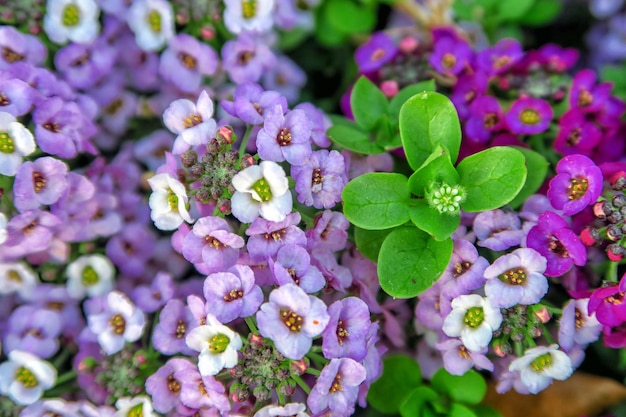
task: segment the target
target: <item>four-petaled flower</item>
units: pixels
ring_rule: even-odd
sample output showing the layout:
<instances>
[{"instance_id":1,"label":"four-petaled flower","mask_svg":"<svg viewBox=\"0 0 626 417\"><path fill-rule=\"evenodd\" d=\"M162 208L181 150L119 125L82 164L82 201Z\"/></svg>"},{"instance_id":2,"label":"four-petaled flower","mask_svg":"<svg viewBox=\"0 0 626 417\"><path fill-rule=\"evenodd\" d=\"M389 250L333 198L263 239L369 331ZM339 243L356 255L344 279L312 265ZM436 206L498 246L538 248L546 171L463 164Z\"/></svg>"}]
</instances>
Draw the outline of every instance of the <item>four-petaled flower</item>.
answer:
<instances>
[{"instance_id":1,"label":"four-petaled flower","mask_svg":"<svg viewBox=\"0 0 626 417\"><path fill-rule=\"evenodd\" d=\"M580 212L588 206L595 203L602 191L603 176L601 171L592 160L585 156L576 154L566 156L559 161L556 167L556 171L557 175L550 181L547 195L553 207L558 210L562 210L563 214L569 216Z\"/></svg>"}]
</instances>

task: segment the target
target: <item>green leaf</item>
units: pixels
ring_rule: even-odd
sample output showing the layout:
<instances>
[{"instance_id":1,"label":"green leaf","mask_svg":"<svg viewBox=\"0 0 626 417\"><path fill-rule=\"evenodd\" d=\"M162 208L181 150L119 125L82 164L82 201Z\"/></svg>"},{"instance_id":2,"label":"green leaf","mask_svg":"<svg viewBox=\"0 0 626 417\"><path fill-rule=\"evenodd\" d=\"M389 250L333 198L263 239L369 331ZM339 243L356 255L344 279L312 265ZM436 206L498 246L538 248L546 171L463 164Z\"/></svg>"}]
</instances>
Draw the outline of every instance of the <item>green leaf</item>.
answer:
<instances>
[{"instance_id":1,"label":"green leaf","mask_svg":"<svg viewBox=\"0 0 626 417\"><path fill-rule=\"evenodd\" d=\"M448 214L442 214L437 210L429 206L425 200L417 200L410 210L410 217L413 223L420 229L431 235L435 240L440 241L447 239L454 233L460 224L460 213Z\"/></svg>"},{"instance_id":2,"label":"green leaf","mask_svg":"<svg viewBox=\"0 0 626 417\"><path fill-rule=\"evenodd\" d=\"M389 104L386 97L379 88L366 77L361 76L355 84L350 97L350 104L356 123L366 131L371 132L377 126L379 118L387 113L389 108Z\"/></svg>"},{"instance_id":3,"label":"green leaf","mask_svg":"<svg viewBox=\"0 0 626 417\"><path fill-rule=\"evenodd\" d=\"M420 368L416 361L408 356L395 354L397 355L388 356L383 359L383 372L380 378L371 385L368 392L367 399L368 403L376 409L382 412L391 414L396 413L400 410L400 406L408 395L422 383Z\"/></svg>"},{"instance_id":4,"label":"green leaf","mask_svg":"<svg viewBox=\"0 0 626 417\"><path fill-rule=\"evenodd\" d=\"M363 132L354 125L341 124L330 127L327 132L327 135L331 141L348 150L364 154L379 154L385 152L385 149L375 142L370 139L370 134Z\"/></svg>"},{"instance_id":5,"label":"green leaf","mask_svg":"<svg viewBox=\"0 0 626 417\"><path fill-rule=\"evenodd\" d=\"M397 120L399 116L402 105L410 98L419 93L426 91L435 91L436 87L434 79L423 81L418 83L407 86L400 90L397 95L392 98L389 105L389 113L392 120Z\"/></svg>"},{"instance_id":6,"label":"green leaf","mask_svg":"<svg viewBox=\"0 0 626 417\"><path fill-rule=\"evenodd\" d=\"M543 26L553 21L562 11L563 3L559 0L536 0L532 6L523 17L519 19L518 23L530 26Z\"/></svg>"},{"instance_id":7,"label":"green leaf","mask_svg":"<svg viewBox=\"0 0 626 417\"><path fill-rule=\"evenodd\" d=\"M328 20L328 6L329 2L324 2L315 10L315 22L314 29L317 39L324 45L332 47L340 45L345 41L346 35L335 28Z\"/></svg>"},{"instance_id":8,"label":"green leaf","mask_svg":"<svg viewBox=\"0 0 626 417\"><path fill-rule=\"evenodd\" d=\"M517 195L509 204L511 207L516 208L520 206L532 195L538 190L545 180L547 174L549 163L542 155L535 151L526 148L518 147L514 147L524 155L527 171L527 177L524 185Z\"/></svg>"},{"instance_id":9,"label":"green leaf","mask_svg":"<svg viewBox=\"0 0 626 417\"><path fill-rule=\"evenodd\" d=\"M413 298L428 288L439 278L449 262L453 247L452 239L439 242L433 239L423 231L412 226L398 228L392 231L383 242L380 250L377 269L382 289L390 295L397 298Z\"/></svg>"},{"instance_id":10,"label":"green leaf","mask_svg":"<svg viewBox=\"0 0 626 417\"><path fill-rule=\"evenodd\" d=\"M399 120L399 127L402 141L408 162L413 170L417 170L431 154L437 145L441 145L447 149L453 162L457 160L461 138L461 130L457 112L451 101L445 96L439 93L426 91L417 94L405 102L400 111Z\"/></svg>"},{"instance_id":11,"label":"green leaf","mask_svg":"<svg viewBox=\"0 0 626 417\"><path fill-rule=\"evenodd\" d=\"M352 180L343 188L342 199L344 203L344 214L349 221L359 227L370 230L378 230L387 229L401 225L409 221L409 209L410 193L408 187L408 180L404 175L396 173L367 173Z\"/></svg>"},{"instance_id":12,"label":"green leaf","mask_svg":"<svg viewBox=\"0 0 626 417\"><path fill-rule=\"evenodd\" d=\"M432 153L420 168L413 173L409 179L409 188L412 193L417 196L423 197L425 193L432 183L441 184L445 183L451 186L459 183L459 176L450 159L449 153L438 144Z\"/></svg>"},{"instance_id":13,"label":"green leaf","mask_svg":"<svg viewBox=\"0 0 626 417\"><path fill-rule=\"evenodd\" d=\"M376 15L375 8L369 8L361 6L350 0L334 0L326 2L326 11L325 16L328 21L329 25L341 33L346 34L368 33L373 29L376 23Z\"/></svg>"},{"instance_id":14,"label":"green leaf","mask_svg":"<svg viewBox=\"0 0 626 417\"><path fill-rule=\"evenodd\" d=\"M523 186L527 175L524 155L519 151L510 147L493 147L467 157L458 164L457 168L460 178L460 183L466 190L466 199L461 205L463 210L469 212L483 211L498 208L508 203L516 196Z\"/></svg>"},{"instance_id":15,"label":"green leaf","mask_svg":"<svg viewBox=\"0 0 626 417\"><path fill-rule=\"evenodd\" d=\"M408 394L400 406L399 411L402 417L414 417L423 415L424 408L427 408L427 403L439 397L439 395L432 388L425 386L419 386Z\"/></svg>"},{"instance_id":16,"label":"green leaf","mask_svg":"<svg viewBox=\"0 0 626 417\"><path fill-rule=\"evenodd\" d=\"M459 376L451 374L442 367L433 376L431 380L431 386L439 393L449 395L453 401L468 404L477 404L481 402L487 391L487 386L483 377L477 371L470 370L463 375Z\"/></svg>"},{"instance_id":17,"label":"green leaf","mask_svg":"<svg viewBox=\"0 0 626 417\"><path fill-rule=\"evenodd\" d=\"M504 1L500 2L497 12L498 17L503 21L516 21L527 13L531 8L535 2L535 0L516 0L514 1Z\"/></svg>"},{"instance_id":18,"label":"green leaf","mask_svg":"<svg viewBox=\"0 0 626 417\"><path fill-rule=\"evenodd\" d=\"M456 403L452 403L447 415L449 417L478 417L476 413L467 407L461 404Z\"/></svg>"},{"instance_id":19,"label":"green leaf","mask_svg":"<svg viewBox=\"0 0 626 417\"><path fill-rule=\"evenodd\" d=\"M367 258L375 262L378 260L378 256L382 243L386 237L393 229L377 230L368 230L356 227L354 229L354 234L355 242L359 251Z\"/></svg>"}]
</instances>

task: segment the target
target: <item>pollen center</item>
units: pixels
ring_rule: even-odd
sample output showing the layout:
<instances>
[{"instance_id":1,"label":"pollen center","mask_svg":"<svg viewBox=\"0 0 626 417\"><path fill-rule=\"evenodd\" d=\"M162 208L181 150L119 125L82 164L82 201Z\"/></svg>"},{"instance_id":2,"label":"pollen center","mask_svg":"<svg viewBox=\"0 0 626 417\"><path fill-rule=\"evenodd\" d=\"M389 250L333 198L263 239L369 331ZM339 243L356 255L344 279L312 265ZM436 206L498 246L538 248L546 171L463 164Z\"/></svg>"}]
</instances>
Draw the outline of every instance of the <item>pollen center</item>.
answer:
<instances>
[{"instance_id":1,"label":"pollen center","mask_svg":"<svg viewBox=\"0 0 626 417\"><path fill-rule=\"evenodd\" d=\"M272 197L272 193L268 183L265 178L261 178L253 184L252 188L258 196L261 202L270 201Z\"/></svg>"},{"instance_id":2,"label":"pollen center","mask_svg":"<svg viewBox=\"0 0 626 417\"><path fill-rule=\"evenodd\" d=\"M454 265L454 269L453 276L455 278L457 278L467 272L471 267L473 265L466 261L462 262L460 262Z\"/></svg>"},{"instance_id":3,"label":"pollen center","mask_svg":"<svg viewBox=\"0 0 626 417\"><path fill-rule=\"evenodd\" d=\"M82 274L82 283L87 286L90 286L95 284L99 282L99 278L98 274L92 266L88 265L83 269Z\"/></svg>"},{"instance_id":4,"label":"pollen center","mask_svg":"<svg viewBox=\"0 0 626 417\"><path fill-rule=\"evenodd\" d=\"M71 27L78 25L80 22L81 13L79 7L74 4L69 4L63 9L62 18L62 22L64 26Z\"/></svg>"},{"instance_id":5,"label":"pollen center","mask_svg":"<svg viewBox=\"0 0 626 417\"><path fill-rule=\"evenodd\" d=\"M167 198L169 206L172 211L178 211L178 196L171 190L168 191L168 196Z\"/></svg>"},{"instance_id":6,"label":"pollen center","mask_svg":"<svg viewBox=\"0 0 626 417\"><path fill-rule=\"evenodd\" d=\"M498 114L491 112L485 115L483 119L483 124L486 129L490 129L494 128L497 124L499 120Z\"/></svg>"},{"instance_id":7,"label":"pollen center","mask_svg":"<svg viewBox=\"0 0 626 417\"><path fill-rule=\"evenodd\" d=\"M340 345L343 345L345 339L350 335L347 329L345 328L343 320L338 320L338 323L336 331L337 338Z\"/></svg>"},{"instance_id":8,"label":"pollen center","mask_svg":"<svg viewBox=\"0 0 626 417\"><path fill-rule=\"evenodd\" d=\"M178 52L178 58L185 67L191 70L192 70L196 69L197 65L197 60L191 55L184 52L180 52L179 54Z\"/></svg>"},{"instance_id":9,"label":"pollen center","mask_svg":"<svg viewBox=\"0 0 626 417\"><path fill-rule=\"evenodd\" d=\"M330 388L329 393L332 394L338 391L343 391L343 388L341 384L341 374L338 373L335 378Z\"/></svg>"},{"instance_id":10,"label":"pollen center","mask_svg":"<svg viewBox=\"0 0 626 417\"><path fill-rule=\"evenodd\" d=\"M186 323L182 320L178 320L177 323L175 331L175 337L178 339L182 339L185 335L187 328Z\"/></svg>"},{"instance_id":11,"label":"pollen center","mask_svg":"<svg viewBox=\"0 0 626 417\"><path fill-rule=\"evenodd\" d=\"M587 90L581 90L578 99L578 105L581 107L585 107L591 105L593 101L593 95Z\"/></svg>"},{"instance_id":12,"label":"pollen center","mask_svg":"<svg viewBox=\"0 0 626 417\"><path fill-rule=\"evenodd\" d=\"M45 178L40 172L34 171L33 171L32 175L32 179L34 187L34 192L39 193L43 190L47 183L47 182Z\"/></svg>"},{"instance_id":13,"label":"pollen center","mask_svg":"<svg viewBox=\"0 0 626 417\"><path fill-rule=\"evenodd\" d=\"M242 0L241 4L242 8L242 15L245 20L250 19L255 17L257 12L257 4L256 0Z\"/></svg>"},{"instance_id":14,"label":"pollen center","mask_svg":"<svg viewBox=\"0 0 626 417\"><path fill-rule=\"evenodd\" d=\"M18 62L19 61L23 61L25 58L25 56L6 46L5 46L3 47L2 48L2 58L6 61L10 63Z\"/></svg>"},{"instance_id":15,"label":"pollen center","mask_svg":"<svg viewBox=\"0 0 626 417\"><path fill-rule=\"evenodd\" d=\"M471 328L475 328L481 325L484 320L484 311L482 307L470 307L465 314L463 321L465 325Z\"/></svg>"},{"instance_id":16,"label":"pollen center","mask_svg":"<svg viewBox=\"0 0 626 417\"><path fill-rule=\"evenodd\" d=\"M244 294L242 290L240 289L234 289L229 292L223 297L224 301L229 302L239 299L243 298Z\"/></svg>"},{"instance_id":17,"label":"pollen center","mask_svg":"<svg viewBox=\"0 0 626 417\"><path fill-rule=\"evenodd\" d=\"M505 272L499 276L499 279L506 284L513 285L520 285L524 284L527 278L526 274L524 269L520 268L514 268L516 269L511 269Z\"/></svg>"},{"instance_id":18,"label":"pollen center","mask_svg":"<svg viewBox=\"0 0 626 417\"><path fill-rule=\"evenodd\" d=\"M155 10L151 10L146 16L146 21L153 32L158 33L160 33L162 28L162 18L159 12Z\"/></svg>"},{"instance_id":19,"label":"pollen center","mask_svg":"<svg viewBox=\"0 0 626 417\"><path fill-rule=\"evenodd\" d=\"M587 178L572 178L568 187L568 200L574 200L582 198L585 194L588 188L588 182Z\"/></svg>"},{"instance_id":20,"label":"pollen center","mask_svg":"<svg viewBox=\"0 0 626 417\"><path fill-rule=\"evenodd\" d=\"M521 112L520 117L521 122L527 125L533 125L537 124L540 120L540 118L539 114L536 110L532 109L526 109Z\"/></svg>"},{"instance_id":21,"label":"pollen center","mask_svg":"<svg viewBox=\"0 0 626 417\"><path fill-rule=\"evenodd\" d=\"M229 337L221 333L212 337L208 342L208 348L212 353L217 354L223 353L226 349L230 343Z\"/></svg>"},{"instance_id":22,"label":"pollen center","mask_svg":"<svg viewBox=\"0 0 626 417\"><path fill-rule=\"evenodd\" d=\"M19 283L23 282L23 281L20 274L15 270L12 269L7 272L7 278L11 281L13 281Z\"/></svg>"},{"instance_id":23,"label":"pollen center","mask_svg":"<svg viewBox=\"0 0 626 417\"><path fill-rule=\"evenodd\" d=\"M530 366L533 371L540 373L544 372L545 368L550 366L553 362L553 358L551 354L550 353L546 353L544 354L539 356L531 362Z\"/></svg>"},{"instance_id":24,"label":"pollen center","mask_svg":"<svg viewBox=\"0 0 626 417\"><path fill-rule=\"evenodd\" d=\"M183 125L185 129L190 128L199 124L203 122L203 120L200 114L196 113L192 113L183 119Z\"/></svg>"},{"instance_id":25,"label":"pollen center","mask_svg":"<svg viewBox=\"0 0 626 417\"><path fill-rule=\"evenodd\" d=\"M453 68L457 61L457 59L454 54L449 53L445 53L442 58L441 63L444 68L449 70L449 69Z\"/></svg>"},{"instance_id":26,"label":"pollen center","mask_svg":"<svg viewBox=\"0 0 626 417\"><path fill-rule=\"evenodd\" d=\"M35 375L30 370L23 366L21 366L16 370L15 375L15 380L19 382L26 388L33 388L39 385L39 382Z\"/></svg>"},{"instance_id":27,"label":"pollen center","mask_svg":"<svg viewBox=\"0 0 626 417\"><path fill-rule=\"evenodd\" d=\"M7 154L12 154L15 150L15 144L13 139L5 132L0 132L0 152Z\"/></svg>"},{"instance_id":28,"label":"pollen center","mask_svg":"<svg viewBox=\"0 0 626 417\"><path fill-rule=\"evenodd\" d=\"M206 243L207 241L207 245L217 250L222 249L226 247L226 245L219 240L209 235L208 235L204 238Z\"/></svg>"},{"instance_id":29,"label":"pollen center","mask_svg":"<svg viewBox=\"0 0 626 417\"><path fill-rule=\"evenodd\" d=\"M119 314L115 314L110 318L109 323L115 334L120 335L124 333L126 324L124 317Z\"/></svg>"},{"instance_id":30,"label":"pollen center","mask_svg":"<svg viewBox=\"0 0 626 417\"><path fill-rule=\"evenodd\" d=\"M174 374L170 374L167 379L167 386L169 391L175 394L176 394L180 391L181 387L180 383L174 378Z\"/></svg>"},{"instance_id":31,"label":"pollen center","mask_svg":"<svg viewBox=\"0 0 626 417\"><path fill-rule=\"evenodd\" d=\"M290 310L282 310L280 313L281 319L285 326L290 330L294 332L298 332L301 330L303 323L303 317L297 314Z\"/></svg>"},{"instance_id":32,"label":"pollen center","mask_svg":"<svg viewBox=\"0 0 626 417\"><path fill-rule=\"evenodd\" d=\"M277 143L281 146L286 146L290 144L292 140L292 136L290 132L287 128L282 128L278 133L278 134L276 138Z\"/></svg>"}]
</instances>

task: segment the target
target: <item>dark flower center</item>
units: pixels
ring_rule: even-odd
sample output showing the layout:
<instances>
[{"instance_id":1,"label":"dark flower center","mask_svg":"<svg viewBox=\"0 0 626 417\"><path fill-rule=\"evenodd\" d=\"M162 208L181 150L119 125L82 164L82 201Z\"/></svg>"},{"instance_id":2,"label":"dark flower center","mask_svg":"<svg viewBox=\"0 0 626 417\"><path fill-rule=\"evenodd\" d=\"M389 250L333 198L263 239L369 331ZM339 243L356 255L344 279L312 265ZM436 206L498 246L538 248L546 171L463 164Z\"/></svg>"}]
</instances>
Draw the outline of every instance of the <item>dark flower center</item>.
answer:
<instances>
[{"instance_id":1,"label":"dark flower center","mask_svg":"<svg viewBox=\"0 0 626 417\"><path fill-rule=\"evenodd\" d=\"M47 182L45 178L40 172L34 171L33 170L32 177L34 188L35 193L40 193L46 185Z\"/></svg>"},{"instance_id":2,"label":"dark flower center","mask_svg":"<svg viewBox=\"0 0 626 417\"><path fill-rule=\"evenodd\" d=\"M505 66L511 62L511 58L508 56L501 56L497 58L496 58L493 63L493 68L495 69L499 69Z\"/></svg>"},{"instance_id":3,"label":"dark flower center","mask_svg":"<svg viewBox=\"0 0 626 417\"><path fill-rule=\"evenodd\" d=\"M492 112L491 113L487 113L484 117L483 121L485 129L490 129L496 126L499 120L499 118L497 114Z\"/></svg>"},{"instance_id":4,"label":"dark flower center","mask_svg":"<svg viewBox=\"0 0 626 417\"><path fill-rule=\"evenodd\" d=\"M83 66L89 61L90 57L89 51L74 60L70 63L70 66L74 67L78 67Z\"/></svg>"},{"instance_id":5,"label":"dark flower center","mask_svg":"<svg viewBox=\"0 0 626 417\"><path fill-rule=\"evenodd\" d=\"M58 123L50 121L48 121L42 125L43 128L54 133L60 133L61 131L61 129Z\"/></svg>"},{"instance_id":6,"label":"dark flower center","mask_svg":"<svg viewBox=\"0 0 626 417\"><path fill-rule=\"evenodd\" d=\"M177 54L179 59L185 67L192 70L196 69L197 65L197 60L191 55L184 52L181 52Z\"/></svg>"},{"instance_id":7,"label":"dark flower center","mask_svg":"<svg viewBox=\"0 0 626 417\"><path fill-rule=\"evenodd\" d=\"M298 277L294 268L288 268L287 271L293 280L296 285L299 285L300 281Z\"/></svg>"},{"instance_id":8,"label":"dark flower center","mask_svg":"<svg viewBox=\"0 0 626 417\"><path fill-rule=\"evenodd\" d=\"M521 268L515 268L517 269L512 269L505 272L499 276L499 279L506 284L511 285L520 285L524 284L527 278L525 270Z\"/></svg>"},{"instance_id":9,"label":"dark flower center","mask_svg":"<svg viewBox=\"0 0 626 417\"><path fill-rule=\"evenodd\" d=\"M253 51L241 51L237 56L237 63L240 65L245 65L251 61L254 57L255 55Z\"/></svg>"},{"instance_id":10,"label":"dark flower center","mask_svg":"<svg viewBox=\"0 0 626 417\"><path fill-rule=\"evenodd\" d=\"M25 56L16 52L16 51L6 46L2 46L2 58L6 61L10 63L13 63L19 61L23 61L25 58Z\"/></svg>"},{"instance_id":11,"label":"dark flower center","mask_svg":"<svg viewBox=\"0 0 626 417\"><path fill-rule=\"evenodd\" d=\"M301 330L303 323L303 317L297 314L290 310L281 310L280 315L282 321L288 329L294 332L298 332Z\"/></svg>"},{"instance_id":12,"label":"dark flower center","mask_svg":"<svg viewBox=\"0 0 626 417\"><path fill-rule=\"evenodd\" d=\"M113 115L115 114L122 108L123 104L123 100L119 98L110 103L109 105L104 108L104 112L109 115Z\"/></svg>"},{"instance_id":13,"label":"dark flower center","mask_svg":"<svg viewBox=\"0 0 626 417\"><path fill-rule=\"evenodd\" d=\"M564 258L565 258L569 257L569 253L565 247L559 239L553 236L549 236L549 250L554 253Z\"/></svg>"},{"instance_id":14,"label":"dark flower center","mask_svg":"<svg viewBox=\"0 0 626 417\"><path fill-rule=\"evenodd\" d=\"M471 357L469 352L467 348L463 345L461 345L458 350L458 353L460 357L466 360L469 360Z\"/></svg>"},{"instance_id":15,"label":"dark flower center","mask_svg":"<svg viewBox=\"0 0 626 417\"><path fill-rule=\"evenodd\" d=\"M583 197L588 189L588 182L587 178L572 178L567 188L568 190L568 200L575 200Z\"/></svg>"},{"instance_id":16,"label":"dark flower center","mask_svg":"<svg viewBox=\"0 0 626 417\"><path fill-rule=\"evenodd\" d=\"M111 318L110 317L109 324L113 330L113 332L119 335L123 334L125 330L126 323L124 317L123 317L119 314L115 314Z\"/></svg>"},{"instance_id":17,"label":"dark flower center","mask_svg":"<svg viewBox=\"0 0 626 417\"><path fill-rule=\"evenodd\" d=\"M450 53L445 53L442 58L441 64L442 64L444 68L449 70L449 69L453 68L457 61L456 57L452 54Z\"/></svg>"},{"instance_id":18,"label":"dark flower center","mask_svg":"<svg viewBox=\"0 0 626 417\"><path fill-rule=\"evenodd\" d=\"M585 107L591 105L593 101L593 95L587 90L581 90L578 99L578 105L581 107Z\"/></svg>"},{"instance_id":19,"label":"dark flower center","mask_svg":"<svg viewBox=\"0 0 626 417\"><path fill-rule=\"evenodd\" d=\"M605 298L605 301L611 304L616 305L621 305L623 302L624 297L625 293L623 292L619 292L617 293L609 296Z\"/></svg>"},{"instance_id":20,"label":"dark flower center","mask_svg":"<svg viewBox=\"0 0 626 417\"><path fill-rule=\"evenodd\" d=\"M336 333L338 340L339 345L343 345L345 339L350 335L344 324L343 320L338 320L338 324L337 326Z\"/></svg>"},{"instance_id":21,"label":"dark flower center","mask_svg":"<svg viewBox=\"0 0 626 417\"><path fill-rule=\"evenodd\" d=\"M178 339L182 339L184 336L186 332L187 328L186 324L184 320L181 319L177 321L177 325L175 331L175 337Z\"/></svg>"},{"instance_id":22,"label":"dark flower center","mask_svg":"<svg viewBox=\"0 0 626 417\"><path fill-rule=\"evenodd\" d=\"M585 322L583 314L577 307L575 310L575 326L576 330L579 330L583 328L585 324Z\"/></svg>"},{"instance_id":23,"label":"dark flower center","mask_svg":"<svg viewBox=\"0 0 626 417\"><path fill-rule=\"evenodd\" d=\"M0 106L6 106L12 103L10 101L9 99L4 93L0 93Z\"/></svg>"},{"instance_id":24,"label":"dark flower center","mask_svg":"<svg viewBox=\"0 0 626 417\"><path fill-rule=\"evenodd\" d=\"M253 103L253 106L255 110L256 110L258 114L262 116L263 114L263 108L257 103Z\"/></svg>"},{"instance_id":25,"label":"dark flower center","mask_svg":"<svg viewBox=\"0 0 626 417\"><path fill-rule=\"evenodd\" d=\"M217 250L221 249L226 248L227 245L226 245L219 240L211 236L207 235L204 240L207 242L207 245Z\"/></svg>"},{"instance_id":26,"label":"dark flower center","mask_svg":"<svg viewBox=\"0 0 626 417\"><path fill-rule=\"evenodd\" d=\"M229 302L239 299L243 298L244 294L242 290L240 289L235 289L237 290L232 290L223 297L224 301Z\"/></svg>"},{"instance_id":27,"label":"dark flower center","mask_svg":"<svg viewBox=\"0 0 626 417\"><path fill-rule=\"evenodd\" d=\"M466 272L471 268L472 264L466 261L465 261L457 263L454 266L453 278L457 278L462 275Z\"/></svg>"},{"instance_id":28,"label":"dark flower center","mask_svg":"<svg viewBox=\"0 0 626 417\"><path fill-rule=\"evenodd\" d=\"M181 386L179 382L174 378L174 374L170 374L167 379L167 386L169 391L175 394L178 394L181 388Z\"/></svg>"},{"instance_id":29,"label":"dark flower center","mask_svg":"<svg viewBox=\"0 0 626 417\"><path fill-rule=\"evenodd\" d=\"M277 143L281 146L286 146L290 144L292 139L292 136L290 132L287 128L282 128L278 133L278 134L276 138Z\"/></svg>"},{"instance_id":30,"label":"dark flower center","mask_svg":"<svg viewBox=\"0 0 626 417\"><path fill-rule=\"evenodd\" d=\"M580 128L574 128L569 134L567 137L566 141L568 145L573 146L577 145L580 141L582 137L581 130Z\"/></svg>"},{"instance_id":31,"label":"dark flower center","mask_svg":"<svg viewBox=\"0 0 626 417\"><path fill-rule=\"evenodd\" d=\"M324 177L323 178L322 172L320 168L315 168L312 173L312 185L321 185L323 181Z\"/></svg>"}]
</instances>

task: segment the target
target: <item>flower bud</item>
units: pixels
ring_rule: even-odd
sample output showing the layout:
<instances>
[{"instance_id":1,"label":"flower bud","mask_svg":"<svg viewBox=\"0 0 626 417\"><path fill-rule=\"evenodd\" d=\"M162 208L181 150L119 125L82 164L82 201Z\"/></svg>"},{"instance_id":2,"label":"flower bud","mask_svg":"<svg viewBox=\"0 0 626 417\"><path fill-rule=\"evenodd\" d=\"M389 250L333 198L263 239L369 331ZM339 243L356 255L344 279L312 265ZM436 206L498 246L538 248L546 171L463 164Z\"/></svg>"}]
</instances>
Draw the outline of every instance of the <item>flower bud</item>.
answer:
<instances>
[{"instance_id":1,"label":"flower bud","mask_svg":"<svg viewBox=\"0 0 626 417\"><path fill-rule=\"evenodd\" d=\"M625 194L620 193L616 193L612 198L612 203L614 207L619 208L623 207L626 203L626 196L623 195Z\"/></svg>"},{"instance_id":2,"label":"flower bud","mask_svg":"<svg viewBox=\"0 0 626 417\"><path fill-rule=\"evenodd\" d=\"M197 161L198 156L196 151L192 149L190 149L186 151L181 155L181 162L184 168L189 168L194 165Z\"/></svg>"},{"instance_id":3,"label":"flower bud","mask_svg":"<svg viewBox=\"0 0 626 417\"><path fill-rule=\"evenodd\" d=\"M308 364L304 357L301 359L297 361L291 361L290 368L291 368L291 372L297 375L301 375L305 373L308 368Z\"/></svg>"},{"instance_id":4,"label":"flower bud","mask_svg":"<svg viewBox=\"0 0 626 417\"><path fill-rule=\"evenodd\" d=\"M626 187L626 172L624 171L619 171L611 176L610 181L611 185L614 190L619 191L624 190Z\"/></svg>"},{"instance_id":5,"label":"flower bud","mask_svg":"<svg viewBox=\"0 0 626 417\"><path fill-rule=\"evenodd\" d=\"M241 160L241 169L244 169L249 167L256 164L255 163L254 157L248 154L244 154Z\"/></svg>"},{"instance_id":6,"label":"flower bud","mask_svg":"<svg viewBox=\"0 0 626 417\"><path fill-rule=\"evenodd\" d=\"M625 250L621 245L617 243L614 243L607 246L606 251L608 257L611 261L616 262L620 261L623 258Z\"/></svg>"},{"instance_id":7,"label":"flower bud","mask_svg":"<svg viewBox=\"0 0 626 417\"><path fill-rule=\"evenodd\" d=\"M237 138L236 134L234 132L230 126L223 126L218 129L216 136L216 140L218 144L223 145L231 144L235 142Z\"/></svg>"},{"instance_id":8,"label":"flower bud","mask_svg":"<svg viewBox=\"0 0 626 417\"><path fill-rule=\"evenodd\" d=\"M251 334L249 337L249 341L251 346L256 349L262 347L264 344L264 339L261 335L257 334Z\"/></svg>"},{"instance_id":9,"label":"flower bud","mask_svg":"<svg viewBox=\"0 0 626 417\"><path fill-rule=\"evenodd\" d=\"M606 219L606 216L611 213L612 210L606 201L602 201L595 203L593 206L593 212L595 217L602 220Z\"/></svg>"},{"instance_id":10,"label":"flower bud","mask_svg":"<svg viewBox=\"0 0 626 417\"><path fill-rule=\"evenodd\" d=\"M408 36L400 40L399 46L399 50L404 53L408 54L414 51L419 47L419 43L418 39Z\"/></svg>"},{"instance_id":11,"label":"flower bud","mask_svg":"<svg viewBox=\"0 0 626 417\"><path fill-rule=\"evenodd\" d=\"M243 402L247 400L249 396L248 386L240 383L233 383L230 388L230 398L235 402Z\"/></svg>"},{"instance_id":12,"label":"flower bud","mask_svg":"<svg viewBox=\"0 0 626 417\"><path fill-rule=\"evenodd\" d=\"M536 318L542 323L546 323L551 319L551 315L548 310L545 306L539 306L541 307L535 309L533 312Z\"/></svg>"},{"instance_id":13,"label":"flower bud","mask_svg":"<svg viewBox=\"0 0 626 417\"><path fill-rule=\"evenodd\" d=\"M294 380L290 379L285 379L287 380L283 380L279 383L277 391L285 397L290 396L294 393L296 388L296 384Z\"/></svg>"},{"instance_id":14,"label":"flower bud","mask_svg":"<svg viewBox=\"0 0 626 417\"><path fill-rule=\"evenodd\" d=\"M606 234L608 238L612 241L616 242L616 241L620 240L623 234L622 233L621 227L614 224L611 224L606 230Z\"/></svg>"},{"instance_id":15,"label":"flower bud","mask_svg":"<svg viewBox=\"0 0 626 417\"><path fill-rule=\"evenodd\" d=\"M500 340L497 340L492 344L495 354L500 357L505 357L512 353L513 350L510 344L504 341Z\"/></svg>"},{"instance_id":16,"label":"flower bud","mask_svg":"<svg viewBox=\"0 0 626 417\"><path fill-rule=\"evenodd\" d=\"M388 80L381 83L380 88L381 90L387 98L391 98L398 94L399 90L399 88L398 83L394 80Z\"/></svg>"},{"instance_id":17,"label":"flower bud","mask_svg":"<svg viewBox=\"0 0 626 417\"><path fill-rule=\"evenodd\" d=\"M623 217L620 211L614 211L607 215L607 219L610 223L615 224L622 222L623 218Z\"/></svg>"},{"instance_id":18,"label":"flower bud","mask_svg":"<svg viewBox=\"0 0 626 417\"><path fill-rule=\"evenodd\" d=\"M583 244L587 246L591 246L597 244L601 239L600 233L597 229L589 227L585 227L580 234L580 238Z\"/></svg>"},{"instance_id":19,"label":"flower bud","mask_svg":"<svg viewBox=\"0 0 626 417\"><path fill-rule=\"evenodd\" d=\"M271 391L264 386L263 385L259 385L254 388L253 392L253 396L255 397L257 401L266 401L270 399L272 395Z\"/></svg>"}]
</instances>

